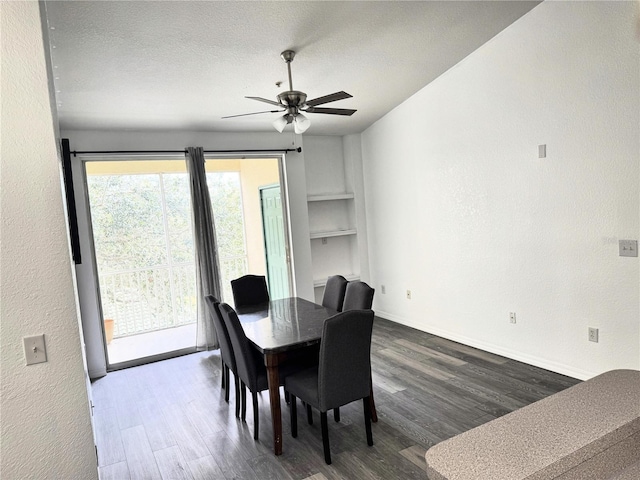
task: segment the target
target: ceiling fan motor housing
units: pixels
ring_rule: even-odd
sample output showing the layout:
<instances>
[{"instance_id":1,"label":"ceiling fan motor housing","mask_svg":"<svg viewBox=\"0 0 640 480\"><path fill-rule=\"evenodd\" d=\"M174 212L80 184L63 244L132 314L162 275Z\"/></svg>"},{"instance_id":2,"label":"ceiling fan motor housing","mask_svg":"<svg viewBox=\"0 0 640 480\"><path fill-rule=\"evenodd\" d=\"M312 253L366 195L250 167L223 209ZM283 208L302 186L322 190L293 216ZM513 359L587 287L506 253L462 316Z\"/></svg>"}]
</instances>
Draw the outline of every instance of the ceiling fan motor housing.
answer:
<instances>
[{"instance_id":1,"label":"ceiling fan motor housing","mask_svg":"<svg viewBox=\"0 0 640 480\"><path fill-rule=\"evenodd\" d=\"M306 101L307 96L305 93L298 91L286 91L279 94L278 97L279 102L286 107L291 107L300 108L304 106Z\"/></svg>"}]
</instances>

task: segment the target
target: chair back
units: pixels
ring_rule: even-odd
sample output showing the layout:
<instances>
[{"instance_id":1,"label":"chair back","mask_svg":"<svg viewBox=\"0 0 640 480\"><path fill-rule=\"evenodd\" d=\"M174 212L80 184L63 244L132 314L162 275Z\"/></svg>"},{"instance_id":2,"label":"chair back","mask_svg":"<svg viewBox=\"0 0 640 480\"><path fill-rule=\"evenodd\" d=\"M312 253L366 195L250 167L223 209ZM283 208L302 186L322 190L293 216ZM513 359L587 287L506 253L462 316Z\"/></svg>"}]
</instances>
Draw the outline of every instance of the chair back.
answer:
<instances>
[{"instance_id":1,"label":"chair back","mask_svg":"<svg viewBox=\"0 0 640 480\"><path fill-rule=\"evenodd\" d=\"M371 364L370 357L371 341L374 312L370 310L354 310L340 313L324 321L323 333L320 348L318 375L318 396L320 412L341 406L356 400L369 396L371 387Z\"/></svg>"},{"instance_id":2,"label":"chair back","mask_svg":"<svg viewBox=\"0 0 640 480\"><path fill-rule=\"evenodd\" d=\"M241 307L261 304L269 301L269 297L266 280L265 276L251 275L246 275L231 281L231 284L235 307L237 308Z\"/></svg>"},{"instance_id":3,"label":"chair back","mask_svg":"<svg viewBox=\"0 0 640 480\"><path fill-rule=\"evenodd\" d=\"M220 347L220 353L223 361L234 373L236 370L236 364L233 349L227 328L222 318L219 307L220 303L218 299L211 295L207 295L205 298L209 313L212 318L217 334Z\"/></svg>"},{"instance_id":4,"label":"chair back","mask_svg":"<svg viewBox=\"0 0 640 480\"><path fill-rule=\"evenodd\" d=\"M367 310L371 309L375 290L364 282L358 281L354 281L347 284L342 311L355 310Z\"/></svg>"},{"instance_id":5,"label":"chair back","mask_svg":"<svg viewBox=\"0 0 640 480\"><path fill-rule=\"evenodd\" d=\"M226 303L221 303L219 307L222 317L227 328L233 349L236 363L237 373L241 380L253 391L257 382L258 373L251 346L245 334L241 323L234 309Z\"/></svg>"},{"instance_id":6,"label":"chair back","mask_svg":"<svg viewBox=\"0 0 640 480\"><path fill-rule=\"evenodd\" d=\"M328 278L323 295L322 304L325 307L330 308L339 312L342 311L345 293L348 282L342 275L335 275Z\"/></svg>"}]
</instances>

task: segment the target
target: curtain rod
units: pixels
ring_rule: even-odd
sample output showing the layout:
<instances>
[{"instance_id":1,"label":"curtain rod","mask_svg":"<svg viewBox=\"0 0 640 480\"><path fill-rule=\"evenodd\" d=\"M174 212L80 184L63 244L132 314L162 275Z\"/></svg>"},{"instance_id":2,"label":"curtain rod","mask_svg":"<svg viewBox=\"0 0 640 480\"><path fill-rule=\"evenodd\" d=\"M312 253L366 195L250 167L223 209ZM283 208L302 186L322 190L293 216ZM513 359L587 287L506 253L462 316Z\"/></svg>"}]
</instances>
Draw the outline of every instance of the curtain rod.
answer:
<instances>
[{"instance_id":1,"label":"curtain rod","mask_svg":"<svg viewBox=\"0 0 640 480\"><path fill-rule=\"evenodd\" d=\"M187 153L186 149L182 150L138 150L116 151L75 151L71 152L75 157L80 154L162 154L183 153ZM296 152L301 153L303 148L299 147L295 149L278 149L244 150L204 150L203 154L224 153L281 153Z\"/></svg>"}]
</instances>

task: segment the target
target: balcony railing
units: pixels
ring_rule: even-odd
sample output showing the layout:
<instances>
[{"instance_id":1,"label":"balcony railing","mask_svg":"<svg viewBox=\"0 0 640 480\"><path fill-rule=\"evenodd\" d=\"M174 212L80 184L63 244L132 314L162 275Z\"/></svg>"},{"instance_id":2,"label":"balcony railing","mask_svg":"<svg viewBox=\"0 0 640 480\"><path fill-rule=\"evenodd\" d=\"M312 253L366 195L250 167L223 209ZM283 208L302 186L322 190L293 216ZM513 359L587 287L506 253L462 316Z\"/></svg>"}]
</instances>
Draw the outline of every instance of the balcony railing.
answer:
<instances>
[{"instance_id":1,"label":"balcony railing","mask_svg":"<svg viewBox=\"0 0 640 480\"><path fill-rule=\"evenodd\" d=\"M195 267L193 261L165 266L124 270L100 275L100 285L104 318L114 319L114 338L123 337L196 323L196 296ZM221 281L223 292L223 299L230 301L232 297L229 280L247 274L247 256L220 258Z\"/></svg>"}]
</instances>

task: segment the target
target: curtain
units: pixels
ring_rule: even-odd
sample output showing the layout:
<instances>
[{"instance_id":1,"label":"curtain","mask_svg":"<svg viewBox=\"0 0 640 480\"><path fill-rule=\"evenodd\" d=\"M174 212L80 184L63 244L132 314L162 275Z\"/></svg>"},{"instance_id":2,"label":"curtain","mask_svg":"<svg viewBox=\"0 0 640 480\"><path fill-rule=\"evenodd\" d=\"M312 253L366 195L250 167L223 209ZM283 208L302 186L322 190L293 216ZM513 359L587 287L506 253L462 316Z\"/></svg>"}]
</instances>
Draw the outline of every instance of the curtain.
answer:
<instances>
[{"instance_id":1,"label":"curtain","mask_svg":"<svg viewBox=\"0 0 640 480\"><path fill-rule=\"evenodd\" d=\"M202 147L187 147L186 162L190 185L194 237L197 299L197 331L196 346L198 350L209 350L218 348L218 341L214 325L205 302L205 296L210 294L221 300L221 292L218 257L216 245L215 227L206 179L204 154Z\"/></svg>"}]
</instances>

